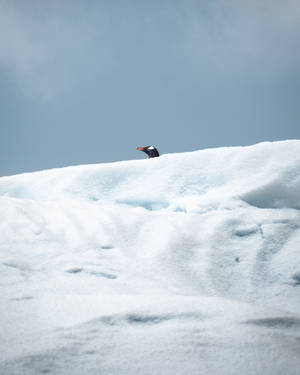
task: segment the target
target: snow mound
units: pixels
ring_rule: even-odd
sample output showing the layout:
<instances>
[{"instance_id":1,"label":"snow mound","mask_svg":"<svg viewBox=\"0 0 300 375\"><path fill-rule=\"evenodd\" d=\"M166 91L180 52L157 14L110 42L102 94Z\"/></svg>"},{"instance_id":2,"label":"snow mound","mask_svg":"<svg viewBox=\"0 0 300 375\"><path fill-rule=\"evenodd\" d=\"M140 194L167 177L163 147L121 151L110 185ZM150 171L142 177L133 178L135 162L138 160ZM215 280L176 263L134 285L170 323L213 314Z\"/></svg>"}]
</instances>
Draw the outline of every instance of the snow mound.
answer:
<instances>
[{"instance_id":1,"label":"snow mound","mask_svg":"<svg viewBox=\"0 0 300 375\"><path fill-rule=\"evenodd\" d=\"M3 366L6 374L39 373L48 370L51 362L55 362L56 373L93 373L92 369L78 364L78 370L63 368L79 351L74 343L83 339L86 332L98 332L90 335L94 345L105 346L97 337L100 331L108 344L111 334L126 345L121 349L127 373L151 373L151 365L157 373L181 374L180 362L185 356L181 341L197 354L201 348L204 358L213 353L205 345L216 348L211 335L216 335L214 326L221 332L213 339L228 346L228 353L220 356L218 363L206 362L208 374L228 363L228 374L240 373L245 366L234 352L245 341L245 353L252 340L262 347L269 343L273 355L277 355L277 341L264 341L266 337L262 330L271 329L285 336L285 340L299 340L300 228L300 140L259 144L248 147L219 148L179 154L169 154L153 159L71 167L0 178L0 276L1 299L0 319L5 340L0 348L6 360ZM289 349L289 342L277 368L291 375L300 362ZM148 342L137 363L146 363L146 368L138 370L131 352L140 349L141 332L154 335ZM113 366L117 352L106 357L106 366L99 359L90 361L107 373L120 373L120 368ZM248 371L275 374L274 365L265 365ZM186 373L196 373L200 361L190 362L185 364ZM197 328L208 334L202 346L198 344ZM151 360L151 352L156 353L162 364L161 372ZM175 340L168 353L165 331ZM90 343L81 357L96 355ZM57 327L67 327L65 333L45 334ZM168 368L166 359L171 352L175 353L172 366ZM228 333L225 323L231 321L232 333ZM232 343L232 336L242 332L241 338L235 335L236 348ZM155 349L158 342L162 342L159 356ZM56 348L66 345L68 349L63 353ZM249 362L258 354L247 354ZM38 352L44 339L43 353ZM192 338L187 343L185 334Z\"/></svg>"},{"instance_id":2,"label":"snow mound","mask_svg":"<svg viewBox=\"0 0 300 375\"><path fill-rule=\"evenodd\" d=\"M227 198L240 198L250 204L263 208L300 208L300 198L298 193L300 185L299 141L284 141L272 143L262 143L254 146L244 147L211 149L181 154L169 154L151 160L127 161L108 164L90 165L49 170L9 177L0 178L0 192L1 196L38 200L61 200L79 198L92 202L122 204L149 209L175 208L178 200L185 206L189 206L189 198L201 199L201 203L211 200L219 202ZM216 199L219 194L221 199Z\"/></svg>"},{"instance_id":3,"label":"snow mound","mask_svg":"<svg viewBox=\"0 0 300 375\"><path fill-rule=\"evenodd\" d=\"M300 170L300 141L284 141L272 143L262 143L255 146L213 149L180 154L169 154L155 159L73 167L0 178L1 222L1 258L2 282L25 282L35 278L48 280L57 272L62 275L64 280L70 278L83 279L87 277L103 280L103 285L96 282L98 288L111 289L112 280L121 288L126 279L126 288L136 290L136 282L146 290L155 287L161 292L199 293L209 295L221 295L249 300L274 296L281 292L285 295L293 292L291 286L299 283L297 275L300 270L299 258L297 254L299 246Z\"/></svg>"}]
</instances>

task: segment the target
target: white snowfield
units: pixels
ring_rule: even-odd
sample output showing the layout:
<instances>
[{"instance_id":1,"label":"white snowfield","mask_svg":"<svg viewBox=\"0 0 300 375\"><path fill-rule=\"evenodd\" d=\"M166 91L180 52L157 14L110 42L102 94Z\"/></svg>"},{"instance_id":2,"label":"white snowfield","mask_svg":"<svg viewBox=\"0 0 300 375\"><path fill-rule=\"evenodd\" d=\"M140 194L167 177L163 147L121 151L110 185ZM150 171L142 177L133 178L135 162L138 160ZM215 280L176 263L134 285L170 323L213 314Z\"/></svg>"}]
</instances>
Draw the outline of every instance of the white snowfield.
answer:
<instances>
[{"instance_id":1,"label":"white snowfield","mask_svg":"<svg viewBox=\"0 0 300 375\"><path fill-rule=\"evenodd\" d=\"M105 374L181 375L186 374L229 374L300 375L300 140L259 144L253 146L211 149L187 153L163 155L159 158L63 168L0 178L0 374L5 375L58 374L68 375Z\"/></svg>"}]
</instances>

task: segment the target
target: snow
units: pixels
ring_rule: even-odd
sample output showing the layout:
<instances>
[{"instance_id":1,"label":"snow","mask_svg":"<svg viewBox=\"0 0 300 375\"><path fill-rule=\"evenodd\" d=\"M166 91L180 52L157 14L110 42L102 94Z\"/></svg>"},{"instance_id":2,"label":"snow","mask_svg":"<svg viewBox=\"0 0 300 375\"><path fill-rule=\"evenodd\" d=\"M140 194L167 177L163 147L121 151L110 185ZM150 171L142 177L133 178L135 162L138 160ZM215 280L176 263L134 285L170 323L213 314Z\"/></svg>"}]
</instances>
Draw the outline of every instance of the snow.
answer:
<instances>
[{"instance_id":1,"label":"snow","mask_svg":"<svg viewBox=\"0 0 300 375\"><path fill-rule=\"evenodd\" d=\"M163 155L159 158L63 168L0 178L0 373L5 375L42 374L207 374L299 374L300 363L300 141L264 142L253 146L210 149L187 153Z\"/></svg>"}]
</instances>

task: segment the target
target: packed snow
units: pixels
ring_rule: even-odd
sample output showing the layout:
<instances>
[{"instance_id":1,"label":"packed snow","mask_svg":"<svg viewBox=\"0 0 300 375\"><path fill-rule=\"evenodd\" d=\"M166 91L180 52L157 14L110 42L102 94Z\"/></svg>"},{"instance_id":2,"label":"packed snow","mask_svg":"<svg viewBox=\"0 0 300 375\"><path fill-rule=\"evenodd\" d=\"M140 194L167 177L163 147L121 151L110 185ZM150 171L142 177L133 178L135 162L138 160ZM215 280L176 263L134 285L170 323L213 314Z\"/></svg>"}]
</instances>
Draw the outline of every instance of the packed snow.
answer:
<instances>
[{"instance_id":1,"label":"packed snow","mask_svg":"<svg viewBox=\"0 0 300 375\"><path fill-rule=\"evenodd\" d=\"M162 374L167 375L196 374L297 375L300 368L300 140L262 143L253 146L210 149L187 153L163 155L159 158L63 168L0 178L0 373L4 375L59 374L65 375L106 374Z\"/></svg>"}]
</instances>

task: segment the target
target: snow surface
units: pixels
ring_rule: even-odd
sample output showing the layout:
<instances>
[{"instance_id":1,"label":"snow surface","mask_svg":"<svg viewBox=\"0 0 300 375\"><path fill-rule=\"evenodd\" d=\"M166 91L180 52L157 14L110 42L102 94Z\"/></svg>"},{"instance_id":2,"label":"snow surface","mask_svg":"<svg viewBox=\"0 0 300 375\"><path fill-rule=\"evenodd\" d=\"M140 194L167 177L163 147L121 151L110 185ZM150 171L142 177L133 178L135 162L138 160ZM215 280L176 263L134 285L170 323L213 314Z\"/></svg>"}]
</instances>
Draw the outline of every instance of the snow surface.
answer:
<instances>
[{"instance_id":1,"label":"snow surface","mask_svg":"<svg viewBox=\"0 0 300 375\"><path fill-rule=\"evenodd\" d=\"M163 155L159 158L63 168L0 178L0 373L4 375L59 374L248 374L300 374L300 141L283 141L244 147L210 149L188 153Z\"/></svg>"}]
</instances>

